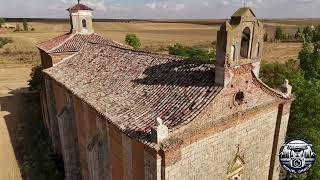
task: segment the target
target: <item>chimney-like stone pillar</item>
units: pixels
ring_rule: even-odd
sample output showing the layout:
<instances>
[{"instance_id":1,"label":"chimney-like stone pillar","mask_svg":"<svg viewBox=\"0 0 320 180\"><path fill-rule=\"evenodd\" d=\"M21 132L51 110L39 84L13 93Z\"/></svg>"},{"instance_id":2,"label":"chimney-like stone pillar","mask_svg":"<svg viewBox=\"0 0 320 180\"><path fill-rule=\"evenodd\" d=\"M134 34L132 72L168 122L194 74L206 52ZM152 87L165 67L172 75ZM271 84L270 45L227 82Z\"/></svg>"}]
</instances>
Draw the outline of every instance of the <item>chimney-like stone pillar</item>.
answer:
<instances>
[{"instance_id":1,"label":"chimney-like stone pillar","mask_svg":"<svg viewBox=\"0 0 320 180\"><path fill-rule=\"evenodd\" d=\"M164 139L166 139L169 135L169 130L167 126L163 124L163 120L162 119L158 117L157 120L157 125L156 127L152 129L152 133L153 141L157 143L158 144L162 143Z\"/></svg>"},{"instance_id":2,"label":"chimney-like stone pillar","mask_svg":"<svg viewBox=\"0 0 320 180\"><path fill-rule=\"evenodd\" d=\"M286 79L285 78L284 83L282 86L282 92L283 92L285 96L290 97L292 94L292 87L289 83L289 81L290 80Z\"/></svg>"}]
</instances>

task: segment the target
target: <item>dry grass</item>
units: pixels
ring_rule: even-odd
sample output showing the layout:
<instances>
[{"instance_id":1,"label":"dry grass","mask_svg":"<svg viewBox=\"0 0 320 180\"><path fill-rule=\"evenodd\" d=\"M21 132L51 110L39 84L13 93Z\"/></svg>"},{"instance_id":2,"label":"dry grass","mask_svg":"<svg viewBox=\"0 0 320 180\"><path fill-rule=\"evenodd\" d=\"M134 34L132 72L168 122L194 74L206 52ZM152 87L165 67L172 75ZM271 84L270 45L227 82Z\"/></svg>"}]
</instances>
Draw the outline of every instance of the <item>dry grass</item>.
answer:
<instances>
[{"instance_id":1,"label":"dry grass","mask_svg":"<svg viewBox=\"0 0 320 180\"><path fill-rule=\"evenodd\" d=\"M128 23L120 22L95 22L94 27L96 32L101 35L118 41L124 43L124 38L127 33L134 33L138 35L142 42L142 48L154 51L162 51L172 44L179 43L190 46L209 46L212 42L216 40L216 34L221 20L210 20L195 21L187 20L183 23L173 22L132 22ZM0 32L0 36L5 37L10 37L13 39L13 43L4 46L0 51L0 63L26 63L39 62L39 56L37 48L34 45L38 43L68 32L70 27L69 23L57 22L31 22L28 24L35 28L35 31L23 32L15 32L11 29L2 29ZM267 44L264 51L263 59L269 61L274 61L280 59L281 61L296 57L300 47L296 44L284 43L273 43L271 44ZM278 21L265 21L265 27L270 37L274 32L276 27L281 25L286 33L295 33L299 25L292 22ZM15 23L8 23L9 26L15 26Z\"/></svg>"},{"instance_id":2,"label":"dry grass","mask_svg":"<svg viewBox=\"0 0 320 180\"><path fill-rule=\"evenodd\" d=\"M295 59L298 57L298 53L301 49L302 48L302 44L300 43L265 43L264 47L263 56L263 61L265 62L272 63L276 62L283 63L291 59Z\"/></svg>"}]
</instances>

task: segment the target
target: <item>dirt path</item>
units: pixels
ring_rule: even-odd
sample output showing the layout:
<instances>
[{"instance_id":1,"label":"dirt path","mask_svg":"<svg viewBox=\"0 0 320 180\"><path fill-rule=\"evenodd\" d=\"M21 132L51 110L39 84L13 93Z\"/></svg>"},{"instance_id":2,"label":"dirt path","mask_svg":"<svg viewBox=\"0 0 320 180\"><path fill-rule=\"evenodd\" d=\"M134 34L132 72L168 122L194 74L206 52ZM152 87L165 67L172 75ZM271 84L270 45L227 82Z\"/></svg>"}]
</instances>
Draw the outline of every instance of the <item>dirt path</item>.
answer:
<instances>
[{"instance_id":1,"label":"dirt path","mask_svg":"<svg viewBox=\"0 0 320 180\"><path fill-rule=\"evenodd\" d=\"M0 144L0 150L1 148L0 157L0 179L7 180L19 180L21 179L21 175L17 160L15 156L14 150L11 141L9 133L7 127L4 117L8 115L9 113L0 111L0 139L1 137Z\"/></svg>"},{"instance_id":2,"label":"dirt path","mask_svg":"<svg viewBox=\"0 0 320 180\"><path fill-rule=\"evenodd\" d=\"M28 81L30 77L29 75L31 71L31 65L29 64L24 65L14 64L0 64L0 97L4 96L8 96L10 91L25 87L27 87L27 81Z\"/></svg>"},{"instance_id":3,"label":"dirt path","mask_svg":"<svg viewBox=\"0 0 320 180\"><path fill-rule=\"evenodd\" d=\"M18 126L16 122L17 112L17 107L19 107L19 98L12 98L13 95L9 93L14 90L22 88L27 87L27 82L30 73L31 65L5 65L1 64L0 67L0 179L7 180L18 180L22 179L21 174L18 163L13 146L13 140L14 134L12 134ZM10 112L5 111L10 106ZM10 121L8 121L8 117L10 117ZM11 99L8 101L6 100Z\"/></svg>"}]
</instances>

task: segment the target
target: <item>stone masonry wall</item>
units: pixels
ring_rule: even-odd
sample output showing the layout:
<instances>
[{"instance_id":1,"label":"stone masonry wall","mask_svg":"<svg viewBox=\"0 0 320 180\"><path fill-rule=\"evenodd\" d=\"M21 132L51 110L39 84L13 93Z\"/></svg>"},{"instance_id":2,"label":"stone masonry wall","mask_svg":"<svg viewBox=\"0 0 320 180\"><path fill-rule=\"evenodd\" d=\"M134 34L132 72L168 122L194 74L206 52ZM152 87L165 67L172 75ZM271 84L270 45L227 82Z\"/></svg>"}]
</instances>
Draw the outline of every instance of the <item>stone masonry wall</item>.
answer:
<instances>
[{"instance_id":1,"label":"stone masonry wall","mask_svg":"<svg viewBox=\"0 0 320 180\"><path fill-rule=\"evenodd\" d=\"M165 170L165 175L166 179L182 179L186 180L191 179L227 179L227 171L230 164L236 157L238 155L243 158L245 164L241 175L243 179L257 179L261 180L268 179L269 168L270 164L274 134L278 111L278 107L274 106L258 113L254 116L250 117L241 117L243 118L247 118L248 120L231 128L225 130L219 133L211 135L194 143L184 147L174 156L181 156L179 157L174 157L179 160L173 164L167 166ZM166 157L174 158L167 153Z\"/></svg>"},{"instance_id":2,"label":"stone masonry wall","mask_svg":"<svg viewBox=\"0 0 320 180\"><path fill-rule=\"evenodd\" d=\"M281 114L281 119L279 131L278 136L278 142L274 142L276 143L276 147L273 148L276 148L275 154L274 165L273 169L270 170L273 171L272 176L269 177L269 180L277 180L279 179L279 175L281 168L281 167L278 154L279 154L280 149L281 145L285 142L286 132L287 134L287 128L289 120L290 110L291 104L284 104L282 113Z\"/></svg>"}]
</instances>

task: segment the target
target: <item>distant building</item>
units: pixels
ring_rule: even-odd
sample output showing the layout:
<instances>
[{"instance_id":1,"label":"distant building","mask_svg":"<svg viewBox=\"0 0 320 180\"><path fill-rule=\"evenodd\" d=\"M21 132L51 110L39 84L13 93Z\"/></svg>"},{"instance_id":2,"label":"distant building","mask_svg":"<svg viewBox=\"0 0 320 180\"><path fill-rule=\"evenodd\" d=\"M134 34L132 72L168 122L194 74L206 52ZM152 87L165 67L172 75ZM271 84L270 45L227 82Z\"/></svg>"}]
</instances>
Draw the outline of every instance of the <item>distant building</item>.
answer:
<instances>
[{"instance_id":1,"label":"distant building","mask_svg":"<svg viewBox=\"0 0 320 180\"><path fill-rule=\"evenodd\" d=\"M43 50L42 63L46 61L45 57L55 55L56 50L65 47L77 47L72 50L73 55L61 60L57 64L51 60L52 67L44 70L45 75L46 113L46 122L54 143L62 152L67 180L82 179L86 180L119 179L141 180L146 179L228 179L232 180L247 179L279 179L280 167L278 157L279 149L285 138L289 116L290 106L292 102L290 86L287 81L282 93L268 87L258 78L262 51L264 30L262 25L250 8L241 8L226 22L222 25L217 37L217 60L215 65L196 60L187 59L174 56L138 51L122 46L117 43L97 43L90 41L83 42L83 37L89 37L93 31L89 13L92 9L77 4L75 8L71 8L72 34L80 39L71 46L66 46L69 38L54 40L55 44L64 44L53 47L39 46ZM76 13L80 11L86 11L86 13Z\"/></svg>"}]
</instances>

